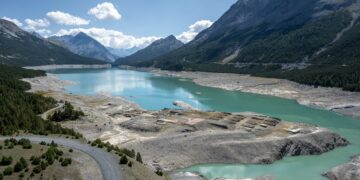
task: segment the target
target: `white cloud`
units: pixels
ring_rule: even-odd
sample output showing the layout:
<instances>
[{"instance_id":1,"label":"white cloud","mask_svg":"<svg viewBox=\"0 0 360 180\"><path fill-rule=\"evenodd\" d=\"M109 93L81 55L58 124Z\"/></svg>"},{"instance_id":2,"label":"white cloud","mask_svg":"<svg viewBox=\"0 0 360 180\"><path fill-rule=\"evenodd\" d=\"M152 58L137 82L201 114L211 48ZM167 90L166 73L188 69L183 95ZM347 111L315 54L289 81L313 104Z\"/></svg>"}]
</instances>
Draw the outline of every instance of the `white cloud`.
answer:
<instances>
[{"instance_id":1,"label":"white cloud","mask_svg":"<svg viewBox=\"0 0 360 180\"><path fill-rule=\"evenodd\" d=\"M16 19L10 18L4 16L3 18L2 16L2 19L12 22L18 26L18 27L22 27L23 25L20 21Z\"/></svg>"},{"instance_id":2,"label":"white cloud","mask_svg":"<svg viewBox=\"0 0 360 180\"><path fill-rule=\"evenodd\" d=\"M95 7L91 8L88 12L88 14L93 15L97 18L97 19L102 20L110 19L117 20L121 19L122 16L121 15L117 10L113 4L108 2L103 2L105 3L99 4Z\"/></svg>"},{"instance_id":3,"label":"white cloud","mask_svg":"<svg viewBox=\"0 0 360 180\"><path fill-rule=\"evenodd\" d=\"M206 20L201 20L199 21L198 21L188 27L188 31L186 31L177 36L178 37L176 38L185 43L187 43L194 39L195 38L197 34L206 29L210 27L213 23L212 21Z\"/></svg>"},{"instance_id":4,"label":"white cloud","mask_svg":"<svg viewBox=\"0 0 360 180\"><path fill-rule=\"evenodd\" d=\"M83 19L79 17L77 17L67 13L59 11L51 11L53 12L49 12L46 14L49 19L58 24L65 25L87 25L91 22L90 21Z\"/></svg>"},{"instance_id":5,"label":"white cloud","mask_svg":"<svg viewBox=\"0 0 360 180\"><path fill-rule=\"evenodd\" d=\"M46 27L50 25L50 22L46 19L26 19L25 22L27 26L25 28L28 30L35 30L37 29Z\"/></svg>"},{"instance_id":6,"label":"white cloud","mask_svg":"<svg viewBox=\"0 0 360 180\"><path fill-rule=\"evenodd\" d=\"M46 34L50 34L51 32L51 30L45 29L38 29L34 30L34 31L40 34L44 34L42 35ZM46 38L46 35L45 36Z\"/></svg>"},{"instance_id":7,"label":"white cloud","mask_svg":"<svg viewBox=\"0 0 360 180\"><path fill-rule=\"evenodd\" d=\"M56 33L55 35L57 36L70 35L74 35L80 32L83 32L94 38L105 46L114 48L119 49L125 49L135 47L139 47L143 48L147 46L156 40L160 39L160 37L153 36L143 37L136 37L129 35L127 35L121 32L115 30L100 28L74 28L76 29L71 29L67 30L63 29Z\"/></svg>"},{"instance_id":8,"label":"white cloud","mask_svg":"<svg viewBox=\"0 0 360 180\"><path fill-rule=\"evenodd\" d=\"M44 27L48 27L50 24L50 22L48 20L44 18L45 19L25 19L25 25L26 23L25 29L29 31L33 31L43 35L45 36L45 34L49 34L52 32Z\"/></svg>"}]
</instances>

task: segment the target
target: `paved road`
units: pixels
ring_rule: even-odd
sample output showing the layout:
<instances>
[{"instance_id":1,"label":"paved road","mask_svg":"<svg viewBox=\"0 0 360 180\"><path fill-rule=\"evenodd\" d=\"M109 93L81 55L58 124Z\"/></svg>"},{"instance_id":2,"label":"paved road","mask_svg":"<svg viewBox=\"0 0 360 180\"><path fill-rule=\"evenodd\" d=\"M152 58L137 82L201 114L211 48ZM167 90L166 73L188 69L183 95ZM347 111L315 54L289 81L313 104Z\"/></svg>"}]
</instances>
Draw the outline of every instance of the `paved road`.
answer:
<instances>
[{"instance_id":1,"label":"paved road","mask_svg":"<svg viewBox=\"0 0 360 180\"><path fill-rule=\"evenodd\" d=\"M13 138L18 139L25 138L31 140L29 141L40 143L38 142L44 141L47 143L51 143L51 141L53 141L59 145L74 149L85 153L92 157L94 159L95 159L99 166L100 166L103 177L106 180L123 180L120 170L118 162L119 162L119 158L114 155L104 151L104 150L92 147L86 144L83 144L78 141L73 140L69 139L54 137L32 136L18 136L20 137L15 137ZM12 137L0 137L0 140L4 140Z\"/></svg>"}]
</instances>

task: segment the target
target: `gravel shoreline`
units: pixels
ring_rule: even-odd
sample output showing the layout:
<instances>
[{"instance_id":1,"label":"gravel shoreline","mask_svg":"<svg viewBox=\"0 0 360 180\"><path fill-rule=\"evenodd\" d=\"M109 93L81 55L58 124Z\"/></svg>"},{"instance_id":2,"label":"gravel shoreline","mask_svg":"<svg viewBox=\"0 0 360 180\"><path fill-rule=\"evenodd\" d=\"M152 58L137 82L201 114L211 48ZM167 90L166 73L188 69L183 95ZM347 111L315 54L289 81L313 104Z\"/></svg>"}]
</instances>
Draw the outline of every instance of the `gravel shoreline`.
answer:
<instances>
[{"instance_id":1,"label":"gravel shoreline","mask_svg":"<svg viewBox=\"0 0 360 180\"><path fill-rule=\"evenodd\" d=\"M331 88L321 87L315 88L311 86L299 84L288 80L256 77L245 75L222 73L192 72L180 72L166 71L155 69L144 69L157 75L167 76L192 79L194 83L203 86L218 88L231 91L238 91L257 94L267 95L296 100L299 104L329 110L348 116L360 119L360 92L350 92L344 91L338 88Z\"/></svg>"}]
</instances>

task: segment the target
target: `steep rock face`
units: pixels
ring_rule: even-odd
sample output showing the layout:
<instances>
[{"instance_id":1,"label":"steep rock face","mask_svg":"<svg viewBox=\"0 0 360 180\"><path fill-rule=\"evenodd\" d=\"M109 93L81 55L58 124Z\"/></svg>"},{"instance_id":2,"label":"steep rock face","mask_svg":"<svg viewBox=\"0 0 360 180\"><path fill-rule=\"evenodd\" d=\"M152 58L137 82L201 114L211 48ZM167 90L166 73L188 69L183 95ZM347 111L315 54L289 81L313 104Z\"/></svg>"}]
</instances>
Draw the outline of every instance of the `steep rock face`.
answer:
<instances>
[{"instance_id":1,"label":"steep rock face","mask_svg":"<svg viewBox=\"0 0 360 180\"><path fill-rule=\"evenodd\" d=\"M128 65L139 64L137 63L146 64L154 58L158 57L179 48L184 45L181 41L178 40L172 35L168 37L163 39L160 39L154 42L147 47L141 50L140 50L134 54L127 57L121 58L116 61L116 64Z\"/></svg>"},{"instance_id":2,"label":"steep rock face","mask_svg":"<svg viewBox=\"0 0 360 180\"><path fill-rule=\"evenodd\" d=\"M116 57L108 51L109 50L100 43L86 34L82 32L81 32L74 36L68 35L58 37L58 36L49 37L48 40L58 45L62 46L79 55L86 57L93 58L108 62L112 62L115 61Z\"/></svg>"},{"instance_id":3,"label":"steep rock face","mask_svg":"<svg viewBox=\"0 0 360 180\"><path fill-rule=\"evenodd\" d=\"M43 39L33 35L23 30L18 27L13 23L2 19L0 19L0 63L12 65L25 66L47 65L50 64L103 64L103 63L94 59L82 57L73 53L62 47L53 44Z\"/></svg>"},{"instance_id":4,"label":"steep rock face","mask_svg":"<svg viewBox=\"0 0 360 180\"><path fill-rule=\"evenodd\" d=\"M333 168L327 172L323 174L326 177L331 180L359 180L360 178L360 155L355 155L350 162L344 164Z\"/></svg>"}]
</instances>

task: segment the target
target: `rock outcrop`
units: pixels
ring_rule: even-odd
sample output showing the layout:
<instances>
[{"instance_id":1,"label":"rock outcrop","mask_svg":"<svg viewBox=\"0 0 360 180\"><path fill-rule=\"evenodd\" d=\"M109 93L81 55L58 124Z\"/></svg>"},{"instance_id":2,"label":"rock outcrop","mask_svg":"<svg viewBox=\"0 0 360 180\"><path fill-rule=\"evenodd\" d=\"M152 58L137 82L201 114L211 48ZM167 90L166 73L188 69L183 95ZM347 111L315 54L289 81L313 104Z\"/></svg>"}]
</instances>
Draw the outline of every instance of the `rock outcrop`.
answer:
<instances>
[{"instance_id":1,"label":"rock outcrop","mask_svg":"<svg viewBox=\"0 0 360 180\"><path fill-rule=\"evenodd\" d=\"M144 113L136 117L132 117L127 121L123 122L119 125L129 131L145 136L147 138L123 144L142 153L143 159L147 164L155 169L160 168L167 170L171 170L179 168L184 168L195 164L218 163L268 164L281 159L286 156L317 155L327 152L341 146L346 146L349 142L338 135L326 129L304 124L287 122L261 115L250 115L212 112L163 110L158 112Z\"/></svg>"},{"instance_id":2,"label":"rock outcrop","mask_svg":"<svg viewBox=\"0 0 360 180\"><path fill-rule=\"evenodd\" d=\"M331 180L360 180L360 154L355 156L354 156L350 162L349 162L333 168L327 172L323 174L326 177Z\"/></svg>"}]
</instances>

